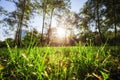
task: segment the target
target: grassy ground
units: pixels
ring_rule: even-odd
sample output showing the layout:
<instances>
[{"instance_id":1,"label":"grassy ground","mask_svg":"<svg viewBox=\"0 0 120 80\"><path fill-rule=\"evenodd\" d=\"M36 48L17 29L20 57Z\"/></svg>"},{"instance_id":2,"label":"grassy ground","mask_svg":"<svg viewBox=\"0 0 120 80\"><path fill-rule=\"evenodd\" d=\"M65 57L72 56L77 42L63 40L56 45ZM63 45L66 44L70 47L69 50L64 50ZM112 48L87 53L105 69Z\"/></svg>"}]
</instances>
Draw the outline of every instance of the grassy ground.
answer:
<instances>
[{"instance_id":1,"label":"grassy ground","mask_svg":"<svg viewBox=\"0 0 120 80\"><path fill-rule=\"evenodd\" d=\"M45 47L41 48L37 47L22 49L24 48L12 48L8 47L7 49L5 48L1 48L0 51L0 80L120 80L120 48L118 47L103 47L105 46L99 47L93 47L91 46L87 47L84 46L80 47Z\"/></svg>"}]
</instances>

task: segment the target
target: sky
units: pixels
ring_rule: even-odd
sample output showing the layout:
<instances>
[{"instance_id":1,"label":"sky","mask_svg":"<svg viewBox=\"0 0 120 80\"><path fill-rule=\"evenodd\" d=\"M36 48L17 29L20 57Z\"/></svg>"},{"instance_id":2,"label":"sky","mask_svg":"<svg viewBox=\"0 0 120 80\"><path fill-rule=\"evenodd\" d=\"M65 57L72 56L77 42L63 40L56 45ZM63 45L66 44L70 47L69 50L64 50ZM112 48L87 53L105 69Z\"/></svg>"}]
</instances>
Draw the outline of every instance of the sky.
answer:
<instances>
[{"instance_id":1,"label":"sky","mask_svg":"<svg viewBox=\"0 0 120 80\"><path fill-rule=\"evenodd\" d=\"M83 6L84 4L87 0L71 0L71 9L70 10L78 13ZM0 0L0 6L5 7L3 8L9 11L14 11L16 9L14 4L12 3L10 3L4 0ZM43 25L39 22L42 20L39 20L43 18L39 16L35 17L36 18L32 21L34 22L34 26L36 26L38 31L41 31L42 26L40 25ZM0 24L0 40L4 40L6 38L4 30L2 30L2 26ZM53 25L55 25L55 18L53 21ZM15 37L13 35L9 35L9 37ZM41 28L38 27L41 26ZM15 33L13 32L12 32L13 34ZM1 20L1 16L0 18Z\"/></svg>"},{"instance_id":2,"label":"sky","mask_svg":"<svg viewBox=\"0 0 120 80\"><path fill-rule=\"evenodd\" d=\"M87 0L71 0L71 10L77 12L79 12L81 8L82 8L84 4Z\"/></svg>"}]
</instances>

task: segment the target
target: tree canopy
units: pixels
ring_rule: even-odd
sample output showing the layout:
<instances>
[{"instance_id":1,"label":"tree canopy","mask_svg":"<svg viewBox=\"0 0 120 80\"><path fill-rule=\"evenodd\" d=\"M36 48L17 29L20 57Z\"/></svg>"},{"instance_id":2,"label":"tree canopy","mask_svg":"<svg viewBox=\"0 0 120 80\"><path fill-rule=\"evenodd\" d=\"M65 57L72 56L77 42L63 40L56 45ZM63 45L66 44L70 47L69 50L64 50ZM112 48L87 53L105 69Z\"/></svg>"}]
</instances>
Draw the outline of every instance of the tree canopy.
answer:
<instances>
[{"instance_id":1,"label":"tree canopy","mask_svg":"<svg viewBox=\"0 0 120 80\"><path fill-rule=\"evenodd\" d=\"M15 44L13 45L21 46L31 39L32 38L37 38L39 39L35 40L37 45L39 44L40 45L38 46L47 44L48 46L49 44L51 45L54 40L52 42L53 36L54 38L53 34L59 36L57 37L61 37L56 34L54 34L54 30L60 27L65 29L65 35L62 36L64 36L69 34L69 41L70 41L69 45L73 45L77 43L77 44L81 43L88 44L90 41L91 40L94 46L95 45L99 45L103 44L107 42L108 44L112 45L114 45L109 42L113 42L114 44L115 45L119 43L120 43L119 38L118 38L120 35L120 20L119 22L120 14L120 0L108 0L110 1L104 0L87 0L85 4L83 6L78 13L76 12L71 11L71 0L26 0L10 0L12 1L6 0L7 2L12 3L15 5L15 10L10 12L5 10L4 7L0 6L0 14L2 17L0 20L0 24L5 24L11 27L13 27L15 32L13 41ZM29 31L29 28L32 27L37 28L33 25L34 26L30 26L30 22L36 15L34 14L38 14L38 16L41 16L41 21L39 21L42 25L41 33L36 30L38 29ZM26 33L27 34L23 34L26 37L22 39L22 30L24 28L26 28ZM55 29L52 25L54 20L56 21L56 23ZM30 34L29 36L27 32L35 32L33 31L37 32L37 34L29 33ZM66 38L63 42L64 44L65 42ZM31 38L29 40L28 37L29 37ZM99 42L96 40L99 39ZM35 36L34 37L30 37L31 36ZM40 24L39 27L41 27ZM38 35L40 36L38 37L37 35ZM27 40L27 41L25 40L26 38Z\"/></svg>"}]
</instances>

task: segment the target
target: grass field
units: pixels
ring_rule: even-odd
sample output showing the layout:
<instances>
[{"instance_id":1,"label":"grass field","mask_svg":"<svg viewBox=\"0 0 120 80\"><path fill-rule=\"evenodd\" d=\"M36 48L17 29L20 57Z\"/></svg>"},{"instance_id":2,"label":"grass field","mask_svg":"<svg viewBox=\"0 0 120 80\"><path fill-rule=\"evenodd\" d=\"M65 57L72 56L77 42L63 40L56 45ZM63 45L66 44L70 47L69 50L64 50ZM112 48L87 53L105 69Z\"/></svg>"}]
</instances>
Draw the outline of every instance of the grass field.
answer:
<instances>
[{"instance_id":1,"label":"grass field","mask_svg":"<svg viewBox=\"0 0 120 80\"><path fill-rule=\"evenodd\" d=\"M69 47L44 47L22 48L21 49L16 47L14 48L10 48L8 45L8 48L1 48L0 51L0 80L120 80L120 48L118 47L106 47L104 46L100 47L86 46L88 47L83 46Z\"/></svg>"}]
</instances>

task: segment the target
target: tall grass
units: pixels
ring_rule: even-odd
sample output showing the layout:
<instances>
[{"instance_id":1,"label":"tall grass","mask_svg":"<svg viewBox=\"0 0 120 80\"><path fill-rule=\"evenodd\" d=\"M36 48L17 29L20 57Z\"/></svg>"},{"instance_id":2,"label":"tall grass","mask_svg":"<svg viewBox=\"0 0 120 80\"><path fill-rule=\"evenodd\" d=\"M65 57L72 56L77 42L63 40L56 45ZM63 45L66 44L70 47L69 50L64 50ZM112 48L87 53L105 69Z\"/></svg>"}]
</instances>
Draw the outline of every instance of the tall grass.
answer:
<instances>
[{"instance_id":1,"label":"tall grass","mask_svg":"<svg viewBox=\"0 0 120 80\"><path fill-rule=\"evenodd\" d=\"M105 47L95 47L91 46L87 47L84 46L80 47L36 47L30 48L30 47L25 49L21 48L21 49L16 47L14 48L10 48L8 44L8 49L3 49L5 50L1 53L0 54L0 65L1 65L5 68L0 69L0 79L3 80L99 80L97 79L101 80L103 79L105 80L110 77L110 73L111 67L107 67L109 66L107 65L111 66L114 60L115 60L113 56L111 54L110 50L105 50ZM0 53L2 50L1 48Z\"/></svg>"}]
</instances>

